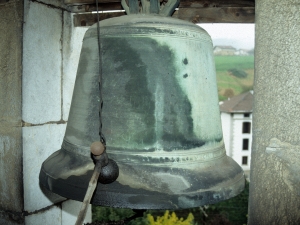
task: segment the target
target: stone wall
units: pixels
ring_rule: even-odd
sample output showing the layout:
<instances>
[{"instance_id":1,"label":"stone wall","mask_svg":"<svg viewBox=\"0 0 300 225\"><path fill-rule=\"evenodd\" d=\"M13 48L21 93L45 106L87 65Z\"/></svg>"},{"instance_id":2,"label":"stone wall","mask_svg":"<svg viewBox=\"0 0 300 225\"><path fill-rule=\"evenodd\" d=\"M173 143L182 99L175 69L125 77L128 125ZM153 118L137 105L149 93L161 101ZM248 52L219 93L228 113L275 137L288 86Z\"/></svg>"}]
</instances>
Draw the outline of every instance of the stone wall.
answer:
<instances>
[{"instance_id":1,"label":"stone wall","mask_svg":"<svg viewBox=\"0 0 300 225\"><path fill-rule=\"evenodd\" d=\"M253 142L250 186L249 225L268 225L272 224L281 225L287 225L300 224L300 120L300 65L299 61L300 55L300 25L299 0L256 0L256 33L255 60L254 102L253 125Z\"/></svg>"},{"instance_id":2,"label":"stone wall","mask_svg":"<svg viewBox=\"0 0 300 225\"><path fill-rule=\"evenodd\" d=\"M86 28L73 28L72 23L72 15L62 3L63 1L55 0L33 1L11 0L0 5L0 100L0 178L0 224L53 225L74 224L81 206L79 202L67 200L40 187L38 178L42 162L52 153L60 148L66 127L82 40ZM89 222L91 218L90 208L85 222Z\"/></svg>"},{"instance_id":3,"label":"stone wall","mask_svg":"<svg viewBox=\"0 0 300 225\"><path fill-rule=\"evenodd\" d=\"M67 9L60 5L62 1L48 1L25 1L24 13L23 68L22 108L23 130L23 148L24 200L24 209L27 213L25 220L25 224L71 224L75 223L81 203L74 201L67 201L59 196L42 189L39 185L39 181L38 177L42 162L53 152L59 150L64 136L77 68L82 40L86 28L72 28L72 17L70 13ZM91 215L89 210L88 220L90 220Z\"/></svg>"}]
</instances>

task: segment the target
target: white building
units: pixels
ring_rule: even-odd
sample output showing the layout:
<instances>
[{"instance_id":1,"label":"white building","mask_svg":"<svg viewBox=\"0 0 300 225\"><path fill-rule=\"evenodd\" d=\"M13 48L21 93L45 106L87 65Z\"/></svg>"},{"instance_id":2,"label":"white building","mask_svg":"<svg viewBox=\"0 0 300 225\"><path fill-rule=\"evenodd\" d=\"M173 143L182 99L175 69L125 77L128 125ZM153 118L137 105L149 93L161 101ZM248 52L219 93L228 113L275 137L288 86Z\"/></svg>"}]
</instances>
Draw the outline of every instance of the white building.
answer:
<instances>
[{"instance_id":1,"label":"white building","mask_svg":"<svg viewBox=\"0 0 300 225\"><path fill-rule=\"evenodd\" d=\"M227 155L231 157L244 169L246 176L249 176L251 156L252 134L252 113L253 95L253 91L250 91L233 97L227 100L220 103L221 118L222 122L223 136Z\"/></svg>"},{"instance_id":2,"label":"white building","mask_svg":"<svg viewBox=\"0 0 300 225\"><path fill-rule=\"evenodd\" d=\"M237 51L236 49L235 55L243 56L247 56L250 55L248 50L244 49L238 49Z\"/></svg>"},{"instance_id":3,"label":"white building","mask_svg":"<svg viewBox=\"0 0 300 225\"><path fill-rule=\"evenodd\" d=\"M215 46L213 50L214 55L235 55L236 49L234 47L230 46Z\"/></svg>"}]
</instances>

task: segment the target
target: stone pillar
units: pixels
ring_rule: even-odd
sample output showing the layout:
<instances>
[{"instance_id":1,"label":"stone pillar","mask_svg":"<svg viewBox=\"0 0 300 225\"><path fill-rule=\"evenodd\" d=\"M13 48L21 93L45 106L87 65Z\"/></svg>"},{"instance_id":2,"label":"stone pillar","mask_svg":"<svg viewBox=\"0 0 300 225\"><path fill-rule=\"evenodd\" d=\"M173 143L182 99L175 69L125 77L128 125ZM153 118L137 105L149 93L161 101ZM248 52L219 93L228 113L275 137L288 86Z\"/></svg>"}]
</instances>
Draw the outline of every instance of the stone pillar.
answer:
<instances>
[{"instance_id":1,"label":"stone pillar","mask_svg":"<svg viewBox=\"0 0 300 225\"><path fill-rule=\"evenodd\" d=\"M300 224L300 102L300 25L299 0L256 0L256 35L255 58L254 108L253 119L253 141L250 186L249 221L250 225L270 224L283 225L287 225Z\"/></svg>"},{"instance_id":2,"label":"stone pillar","mask_svg":"<svg viewBox=\"0 0 300 225\"><path fill-rule=\"evenodd\" d=\"M22 49L22 32L23 10L23 1L11 1L4 3L0 3L0 90L0 224L24 224L24 218L22 214L23 208L23 188L22 165L22 156L21 105L21 101Z\"/></svg>"},{"instance_id":3,"label":"stone pillar","mask_svg":"<svg viewBox=\"0 0 300 225\"><path fill-rule=\"evenodd\" d=\"M4 224L8 225L25 223L22 212L23 210L22 160L21 103L21 98L22 60L21 56L22 50L22 32L23 10L23 1L11 1L0 4L0 224Z\"/></svg>"}]
</instances>

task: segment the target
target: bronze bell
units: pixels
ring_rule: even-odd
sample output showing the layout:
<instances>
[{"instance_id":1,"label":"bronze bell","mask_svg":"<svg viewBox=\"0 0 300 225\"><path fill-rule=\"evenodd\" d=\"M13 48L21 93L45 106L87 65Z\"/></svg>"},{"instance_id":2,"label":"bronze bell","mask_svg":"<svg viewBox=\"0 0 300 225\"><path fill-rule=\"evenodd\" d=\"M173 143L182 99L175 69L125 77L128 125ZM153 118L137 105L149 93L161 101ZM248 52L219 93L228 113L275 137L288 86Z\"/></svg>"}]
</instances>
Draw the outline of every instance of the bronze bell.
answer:
<instances>
[{"instance_id":1,"label":"bronze bell","mask_svg":"<svg viewBox=\"0 0 300 225\"><path fill-rule=\"evenodd\" d=\"M220 118L215 70L211 38L205 30L191 23L155 14L133 14L101 21L100 25L102 85L102 100L99 93L99 82L98 36L96 24L89 28L84 37L66 133L60 150L54 153L43 163L40 174L40 183L48 189L62 196L80 201L83 200L94 165L90 155L89 145L99 138L99 105L103 99L102 116L102 132L105 137L108 156L119 165L119 177L115 182L108 184L99 183L91 203L97 205L138 209L171 209L186 208L215 203L235 196L244 189L244 174L240 166L226 154L224 145Z\"/></svg>"}]
</instances>

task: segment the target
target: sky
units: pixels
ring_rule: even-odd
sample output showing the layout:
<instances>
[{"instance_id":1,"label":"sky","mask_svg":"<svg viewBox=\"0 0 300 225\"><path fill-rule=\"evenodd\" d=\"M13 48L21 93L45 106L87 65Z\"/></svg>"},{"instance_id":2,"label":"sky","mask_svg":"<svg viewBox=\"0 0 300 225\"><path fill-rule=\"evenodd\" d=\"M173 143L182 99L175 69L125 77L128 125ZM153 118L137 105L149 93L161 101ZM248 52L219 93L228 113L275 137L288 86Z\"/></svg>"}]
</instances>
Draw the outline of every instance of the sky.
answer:
<instances>
[{"instance_id":1,"label":"sky","mask_svg":"<svg viewBox=\"0 0 300 225\"><path fill-rule=\"evenodd\" d=\"M208 32L212 38L214 46L219 45L229 45L238 49L247 49L249 50L254 48L254 24L244 24L222 23L217 23L211 24L208 23L204 24L197 24Z\"/></svg>"}]
</instances>

